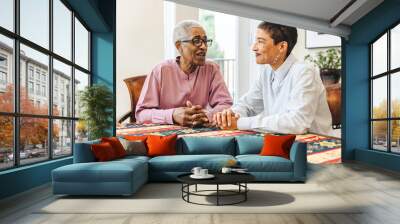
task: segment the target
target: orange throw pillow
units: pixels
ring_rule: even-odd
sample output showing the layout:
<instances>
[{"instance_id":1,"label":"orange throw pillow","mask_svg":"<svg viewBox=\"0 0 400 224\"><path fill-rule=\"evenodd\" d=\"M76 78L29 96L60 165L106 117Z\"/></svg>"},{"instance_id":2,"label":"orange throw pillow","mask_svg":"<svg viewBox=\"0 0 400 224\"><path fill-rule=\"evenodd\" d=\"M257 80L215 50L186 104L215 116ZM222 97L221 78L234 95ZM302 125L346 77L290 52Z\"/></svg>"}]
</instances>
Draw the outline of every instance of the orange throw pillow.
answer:
<instances>
[{"instance_id":1,"label":"orange throw pillow","mask_svg":"<svg viewBox=\"0 0 400 224\"><path fill-rule=\"evenodd\" d=\"M91 149L97 161L103 162L104 161L109 161L117 158L117 157L113 148L111 144L107 142L103 142L98 144L93 144L91 145Z\"/></svg>"},{"instance_id":2,"label":"orange throw pillow","mask_svg":"<svg viewBox=\"0 0 400 224\"><path fill-rule=\"evenodd\" d=\"M110 144L114 150L115 154L117 157L118 158L124 157L126 156L126 152L123 146L117 137L103 137L101 140L101 142L106 142L110 143Z\"/></svg>"},{"instance_id":3,"label":"orange throw pillow","mask_svg":"<svg viewBox=\"0 0 400 224\"><path fill-rule=\"evenodd\" d=\"M124 136L125 139L131 141L139 141L146 142L146 140L148 136L144 135L146 136Z\"/></svg>"},{"instance_id":4,"label":"orange throw pillow","mask_svg":"<svg viewBox=\"0 0 400 224\"><path fill-rule=\"evenodd\" d=\"M278 156L283 157L289 159L290 157L290 149L295 140L296 136L297 135L285 135L281 136L271 135L265 135L264 138L264 144L262 149L260 153L260 155L265 156Z\"/></svg>"},{"instance_id":5,"label":"orange throw pillow","mask_svg":"<svg viewBox=\"0 0 400 224\"><path fill-rule=\"evenodd\" d=\"M155 157L153 156L170 155L175 155L176 153L176 147L177 135L175 134L173 135L167 136L163 136L149 135L147 138L148 156Z\"/></svg>"}]
</instances>

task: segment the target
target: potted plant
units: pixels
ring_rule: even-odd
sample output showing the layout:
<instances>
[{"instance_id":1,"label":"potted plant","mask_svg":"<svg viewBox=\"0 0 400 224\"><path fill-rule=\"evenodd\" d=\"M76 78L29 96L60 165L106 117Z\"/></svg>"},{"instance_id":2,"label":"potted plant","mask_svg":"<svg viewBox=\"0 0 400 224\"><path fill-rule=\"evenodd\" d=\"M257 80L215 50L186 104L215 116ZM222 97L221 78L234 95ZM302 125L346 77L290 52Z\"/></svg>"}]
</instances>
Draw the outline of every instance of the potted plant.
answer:
<instances>
[{"instance_id":1,"label":"potted plant","mask_svg":"<svg viewBox=\"0 0 400 224\"><path fill-rule=\"evenodd\" d=\"M89 140L97 139L101 137L110 136L110 134L108 131L112 124L113 106L113 96L111 91L105 85L99 84L95 84L87 87L79 93L79 105L81 109L81 118L83 121L78 123L82 126L83 124L87 127Z\"/></svg>"},{"instance_id":2,"label":"potted plant","mask_svg":"<svg viewBox=\"0 0 400 224\"><path fill-rule=\"evenodd\" d=\"M320 71L321 80L325 86L338 83L340 79L341 73L341 50L336 48L330 48L325 51L322 51L318 52L315 58L310 55L306 55L304 59L307 61L314 63L315 65L319 67Z\"/></svg>"}]
</instances>

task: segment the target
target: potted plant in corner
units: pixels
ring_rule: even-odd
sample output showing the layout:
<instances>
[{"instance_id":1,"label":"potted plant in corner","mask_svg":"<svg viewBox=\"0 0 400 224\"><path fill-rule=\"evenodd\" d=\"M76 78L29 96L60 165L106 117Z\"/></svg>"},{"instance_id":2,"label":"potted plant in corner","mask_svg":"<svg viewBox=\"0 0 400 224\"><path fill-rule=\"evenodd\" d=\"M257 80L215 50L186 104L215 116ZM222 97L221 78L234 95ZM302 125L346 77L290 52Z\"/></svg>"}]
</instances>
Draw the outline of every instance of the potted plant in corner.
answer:
<instances>
[{"instance_id":1,"label":"potted plant in corner","mask_svg":"<svg viewBox=\"0 0 400 224\"><path fill-rule=\"evenodd\" d=\"M325 51L322 51L318 52L315 58L310 55L306 55L304 59L310 62L315 64L319 68L320 72L320 76L323 83L326 86L338 83L340 79L341 75L341 50L336 48L330 48Z\"/></svg>"},{"instance_id":2,"label":"potted plant in corner","mask_svg":"<svg viewBox=\"0 0 400 224\"><path fill-rule=\"evenodd\" d=\"M334 48L330 48L325 51L318 52L315 58L309 55L305 56L305 60L313 63L319 67L320 72L320 76L324 86L325 86L328 105L332 116L332 126L335 130L341 128L341 84L339 82L341 75L341 53L340 49Z\"/></svg>"},{"instance_id":3,"label":"potted plant in corner","mask_svg":"<svg viewBox=\"0 0 400 224\"><path fill-rule=\"evenodd\" d=\"M78 123L86 126L88 133L88 139L91 140L96 139L102 137L110 136L109 130L112 124L113 106L113 96L111 91L105 85L99 84L95 84L87 88L80 92L79 105L81 109L81 119L83 120Z\"/></svg>"}]
</instances>

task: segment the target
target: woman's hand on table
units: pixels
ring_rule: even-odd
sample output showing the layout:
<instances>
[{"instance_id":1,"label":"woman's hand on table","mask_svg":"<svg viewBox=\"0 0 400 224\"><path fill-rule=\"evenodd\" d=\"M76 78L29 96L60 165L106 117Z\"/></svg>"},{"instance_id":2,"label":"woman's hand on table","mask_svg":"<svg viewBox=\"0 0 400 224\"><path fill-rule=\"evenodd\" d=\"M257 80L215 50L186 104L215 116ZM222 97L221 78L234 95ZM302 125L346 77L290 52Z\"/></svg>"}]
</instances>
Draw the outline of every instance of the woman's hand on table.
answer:
<instances>
[{"instance_id":1,"label":"woman's hand on table","mask_svg":"<svg viewBox=\"0 0 400 224\"><path fill-rule=\"evenodd\" d=\"M240 116L239 114L235 114L231 109L226 109L221 112L215 113L213 116L213 124L224 130L234 130L238 129L237 126L237 120L238 120Z\"/></svg>"}]
</instances>

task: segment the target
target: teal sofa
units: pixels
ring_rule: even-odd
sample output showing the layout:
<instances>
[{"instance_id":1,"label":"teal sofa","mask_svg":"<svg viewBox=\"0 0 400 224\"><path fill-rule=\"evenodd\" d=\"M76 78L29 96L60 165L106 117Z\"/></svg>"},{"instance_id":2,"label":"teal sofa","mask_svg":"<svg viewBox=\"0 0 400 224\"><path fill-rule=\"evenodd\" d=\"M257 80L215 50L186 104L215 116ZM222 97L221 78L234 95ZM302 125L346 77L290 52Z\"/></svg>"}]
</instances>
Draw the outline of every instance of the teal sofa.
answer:
<instances>
[{"instance_id":1,"label":"teal sofa","mask_svg":"<svg viewBox=\"0 0 400 224\"><path fill-rule=\"evenodd\" d=\"M105 162L96 162L89 145L99 142L95 141L75 144L74 163L52 170L52 185L54 194L81 195L132 195L143 185L148 182L176 181L176 177L181 174L190 172L193 167L199 166L208 169L212 172L219 172L228 160L236 160L240 167L247 168L249 172L255 176L257 182L304 182L306 178L307 163L305 143L295 142L292 146L290 153L290 159L272 156L262 156L258 155L263 145L263 138L258 136L240 136L236 137L184 137L177 140L177 155L151 157L141 156L129 156L121 159Z\"/></svg>"}]
</instances>

